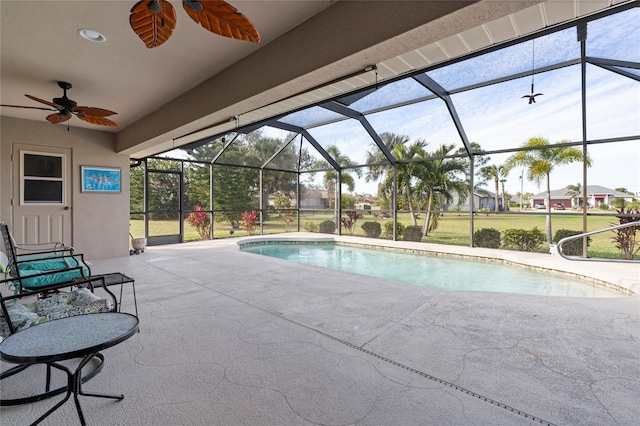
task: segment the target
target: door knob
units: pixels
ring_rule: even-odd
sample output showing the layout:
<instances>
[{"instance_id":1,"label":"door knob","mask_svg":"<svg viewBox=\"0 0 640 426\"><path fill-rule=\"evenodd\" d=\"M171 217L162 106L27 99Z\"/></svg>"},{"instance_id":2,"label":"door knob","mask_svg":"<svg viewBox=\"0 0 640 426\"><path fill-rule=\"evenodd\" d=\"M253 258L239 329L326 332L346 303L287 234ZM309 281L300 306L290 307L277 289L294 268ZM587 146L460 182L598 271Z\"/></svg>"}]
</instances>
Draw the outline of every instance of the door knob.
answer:
<instances>
[{"instance_id":1,"label":"door knob","mask_svg":"<svg viewBox=\"0 0 640 426\"><path fill-rule=\"evenodd\" d=\"M70 210L70 207L69 206L65 206L64 209L65 210Z\"/></svg>"}]
</instances>

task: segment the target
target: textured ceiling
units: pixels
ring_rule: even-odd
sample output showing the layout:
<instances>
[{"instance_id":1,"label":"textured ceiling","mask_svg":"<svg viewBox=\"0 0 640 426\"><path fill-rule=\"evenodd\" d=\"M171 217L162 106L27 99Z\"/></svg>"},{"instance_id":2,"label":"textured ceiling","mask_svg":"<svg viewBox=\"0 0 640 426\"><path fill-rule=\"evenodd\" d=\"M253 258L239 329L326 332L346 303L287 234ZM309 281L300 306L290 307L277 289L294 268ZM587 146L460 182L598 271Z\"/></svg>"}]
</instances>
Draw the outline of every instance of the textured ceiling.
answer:
<instances>
[{"instance_id":1,"label":"textured ceiling","mask_svg":"<svg viewBox=\"0 0 640 426\"><path fill-rule=\"evenodd\" d=\"M231 1L259 30L262 40L259 45L223 37L210 33L191 20L178 1L171 1L176 11L176 30L165 44L149 50L129 26L130 10L137 0L29 1L1 0L0 5L0 100L2 104L43 106L23 96L28 94L47 100L63 95L55 81L67 81L74 85L67 95L80 104L104 108L119 112L113 118L119 125L118 130L100 126L101 130L117 132L138 120L237 61L250 54L330 5L332 1ZM1 108L2 115L43 121L48 112L13 108ZM88 28L102 33L108 40L103 43L92 43L79 37L77 29ZM97 128L72 117L71 126Z\"/></svg>"}]
</instances>

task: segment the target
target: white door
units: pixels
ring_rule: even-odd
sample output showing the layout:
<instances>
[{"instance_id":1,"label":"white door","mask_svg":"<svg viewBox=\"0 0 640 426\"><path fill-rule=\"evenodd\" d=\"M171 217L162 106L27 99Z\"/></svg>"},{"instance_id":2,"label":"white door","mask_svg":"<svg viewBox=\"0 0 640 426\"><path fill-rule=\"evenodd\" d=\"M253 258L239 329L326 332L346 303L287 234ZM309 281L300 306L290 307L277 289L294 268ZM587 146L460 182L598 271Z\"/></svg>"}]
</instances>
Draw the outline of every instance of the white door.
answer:
<instances>
[{"instance_id":1,"label":"white door","mask_svg":"<svg viewBox=\"0 0 640 426\"><path fill-rule=\"evenodd\" d=\"M72 245L71 189L71 149L21 144L16 143L13 147L13 175L12 196L13 220L11 231L17 244L32 244L52 242L63 242L68 245Z\"/></svg>"}]
</instances>

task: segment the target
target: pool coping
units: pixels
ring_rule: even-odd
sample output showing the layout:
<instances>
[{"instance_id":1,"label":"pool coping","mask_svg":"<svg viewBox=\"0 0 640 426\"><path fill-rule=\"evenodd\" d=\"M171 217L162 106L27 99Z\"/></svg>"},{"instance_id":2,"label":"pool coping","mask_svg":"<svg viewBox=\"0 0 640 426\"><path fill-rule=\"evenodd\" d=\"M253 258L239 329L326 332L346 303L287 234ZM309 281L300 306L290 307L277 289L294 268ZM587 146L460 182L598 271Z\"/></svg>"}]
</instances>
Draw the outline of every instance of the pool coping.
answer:
<instances>
[{"instance_id":1,"label":"pool coping","mask_svg":"<svg viewBox=\"0 0 640 426\"><path fill-rule=\"evenodd\" d=\"M640 292L640 264L608 262L571 261L556 255L505 250L458 246L453 246L429 243L398 241L339 235L320 235L313 233L295 233L294 235L288 234L278 234L244 237L236 243L239 247L271 243L333 243L338 245L377 249L419 254L425 254L463 259L470 259L491 262L496 262L517 267L576 278L596 285L606 287L620 292L622 296L637 296Z\"/></svg>"}]
</instances>

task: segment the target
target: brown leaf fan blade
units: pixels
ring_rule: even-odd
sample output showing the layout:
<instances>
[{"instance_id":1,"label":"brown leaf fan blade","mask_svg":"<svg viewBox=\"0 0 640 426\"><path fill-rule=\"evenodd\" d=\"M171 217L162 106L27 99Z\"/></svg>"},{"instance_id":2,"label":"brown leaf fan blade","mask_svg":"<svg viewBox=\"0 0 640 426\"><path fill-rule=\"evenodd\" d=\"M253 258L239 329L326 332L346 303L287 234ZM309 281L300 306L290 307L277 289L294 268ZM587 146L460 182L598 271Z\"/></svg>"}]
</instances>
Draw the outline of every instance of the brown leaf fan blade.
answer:
<instances>
[{"instance_id":1,"label":"brown leaf fan blade","mask_svg":"<svg viewBox=\"0 0 640 426\"><path fill-rule=\"evenodd\" d=\"M72 111L81 114L88 116L104 117L114 115L118 113L112 111L100 108L83 106L77 106L72 108Z\"/></svg>"},{"instance_id":2,"label":"brown leaf fan blade","mask_svg":"<svg viewBox=\"0 0 640 426\"><path fill-rule=\"evenodd\" d=\"M31 95L25 94L26 97L33 100L50 106L57 109L62 110L64 109L64 107L54 103L41 99Z\"/></svg>"},{"instance_id":3,"label":"brown leaf fan blade","mask_svg":"<svg viewBox=\"0 0 640 426\"><path fill-rule=\"evenodd\" d=\"M209 31L219 35L240 40L248 41L254 43L259 43L260 36L257 30L249 20L234 7L222 0L200 0L199 2L202 6L202 11L194 11L188 4L183 2L183 6L188 15L196 22Z\"/></svg>"},{"instance_id":4,"label":"brown leaf fan blade","mask_svg":"<svg viewBox=\"0 0 640 426\"><path fill-rule=\"evenodd\" d=\"M56 113L50 115L46 117L46 120L53 124L56 124L61 123L67 121L71 118L71 114L65 115L60 113Z\"/></svg>"},{"instance_id":5,"label":"brown leaf fan blade","mask_svg":"<svg viewBox=\"0 0 640 426\"><path fill-rule=\"evenodd\" d=\"M143 0L135 4L131 11L130 20L130 24L133 30L145 44L147 48L153 48L159 46L169 39L176 25L176 17L175 10L169 2L165 0ZM155 1L159 2L160 7L160 11L154 12L148 7Z\"/></svg>"},{"instance_id":6,"label":"brown leaf fan blade","mask_svg":"<svg viewBox=\"0 0 640 426\"><path fill-rule=\"evenodd\" d=\"M117 123L109 119L102 117L93 116L89 115L85 115L81 113L80 113L76 116L82 120L89 123L97 125L101 125L113 127L118 127Z\"/></svg>"}]
</instances>

